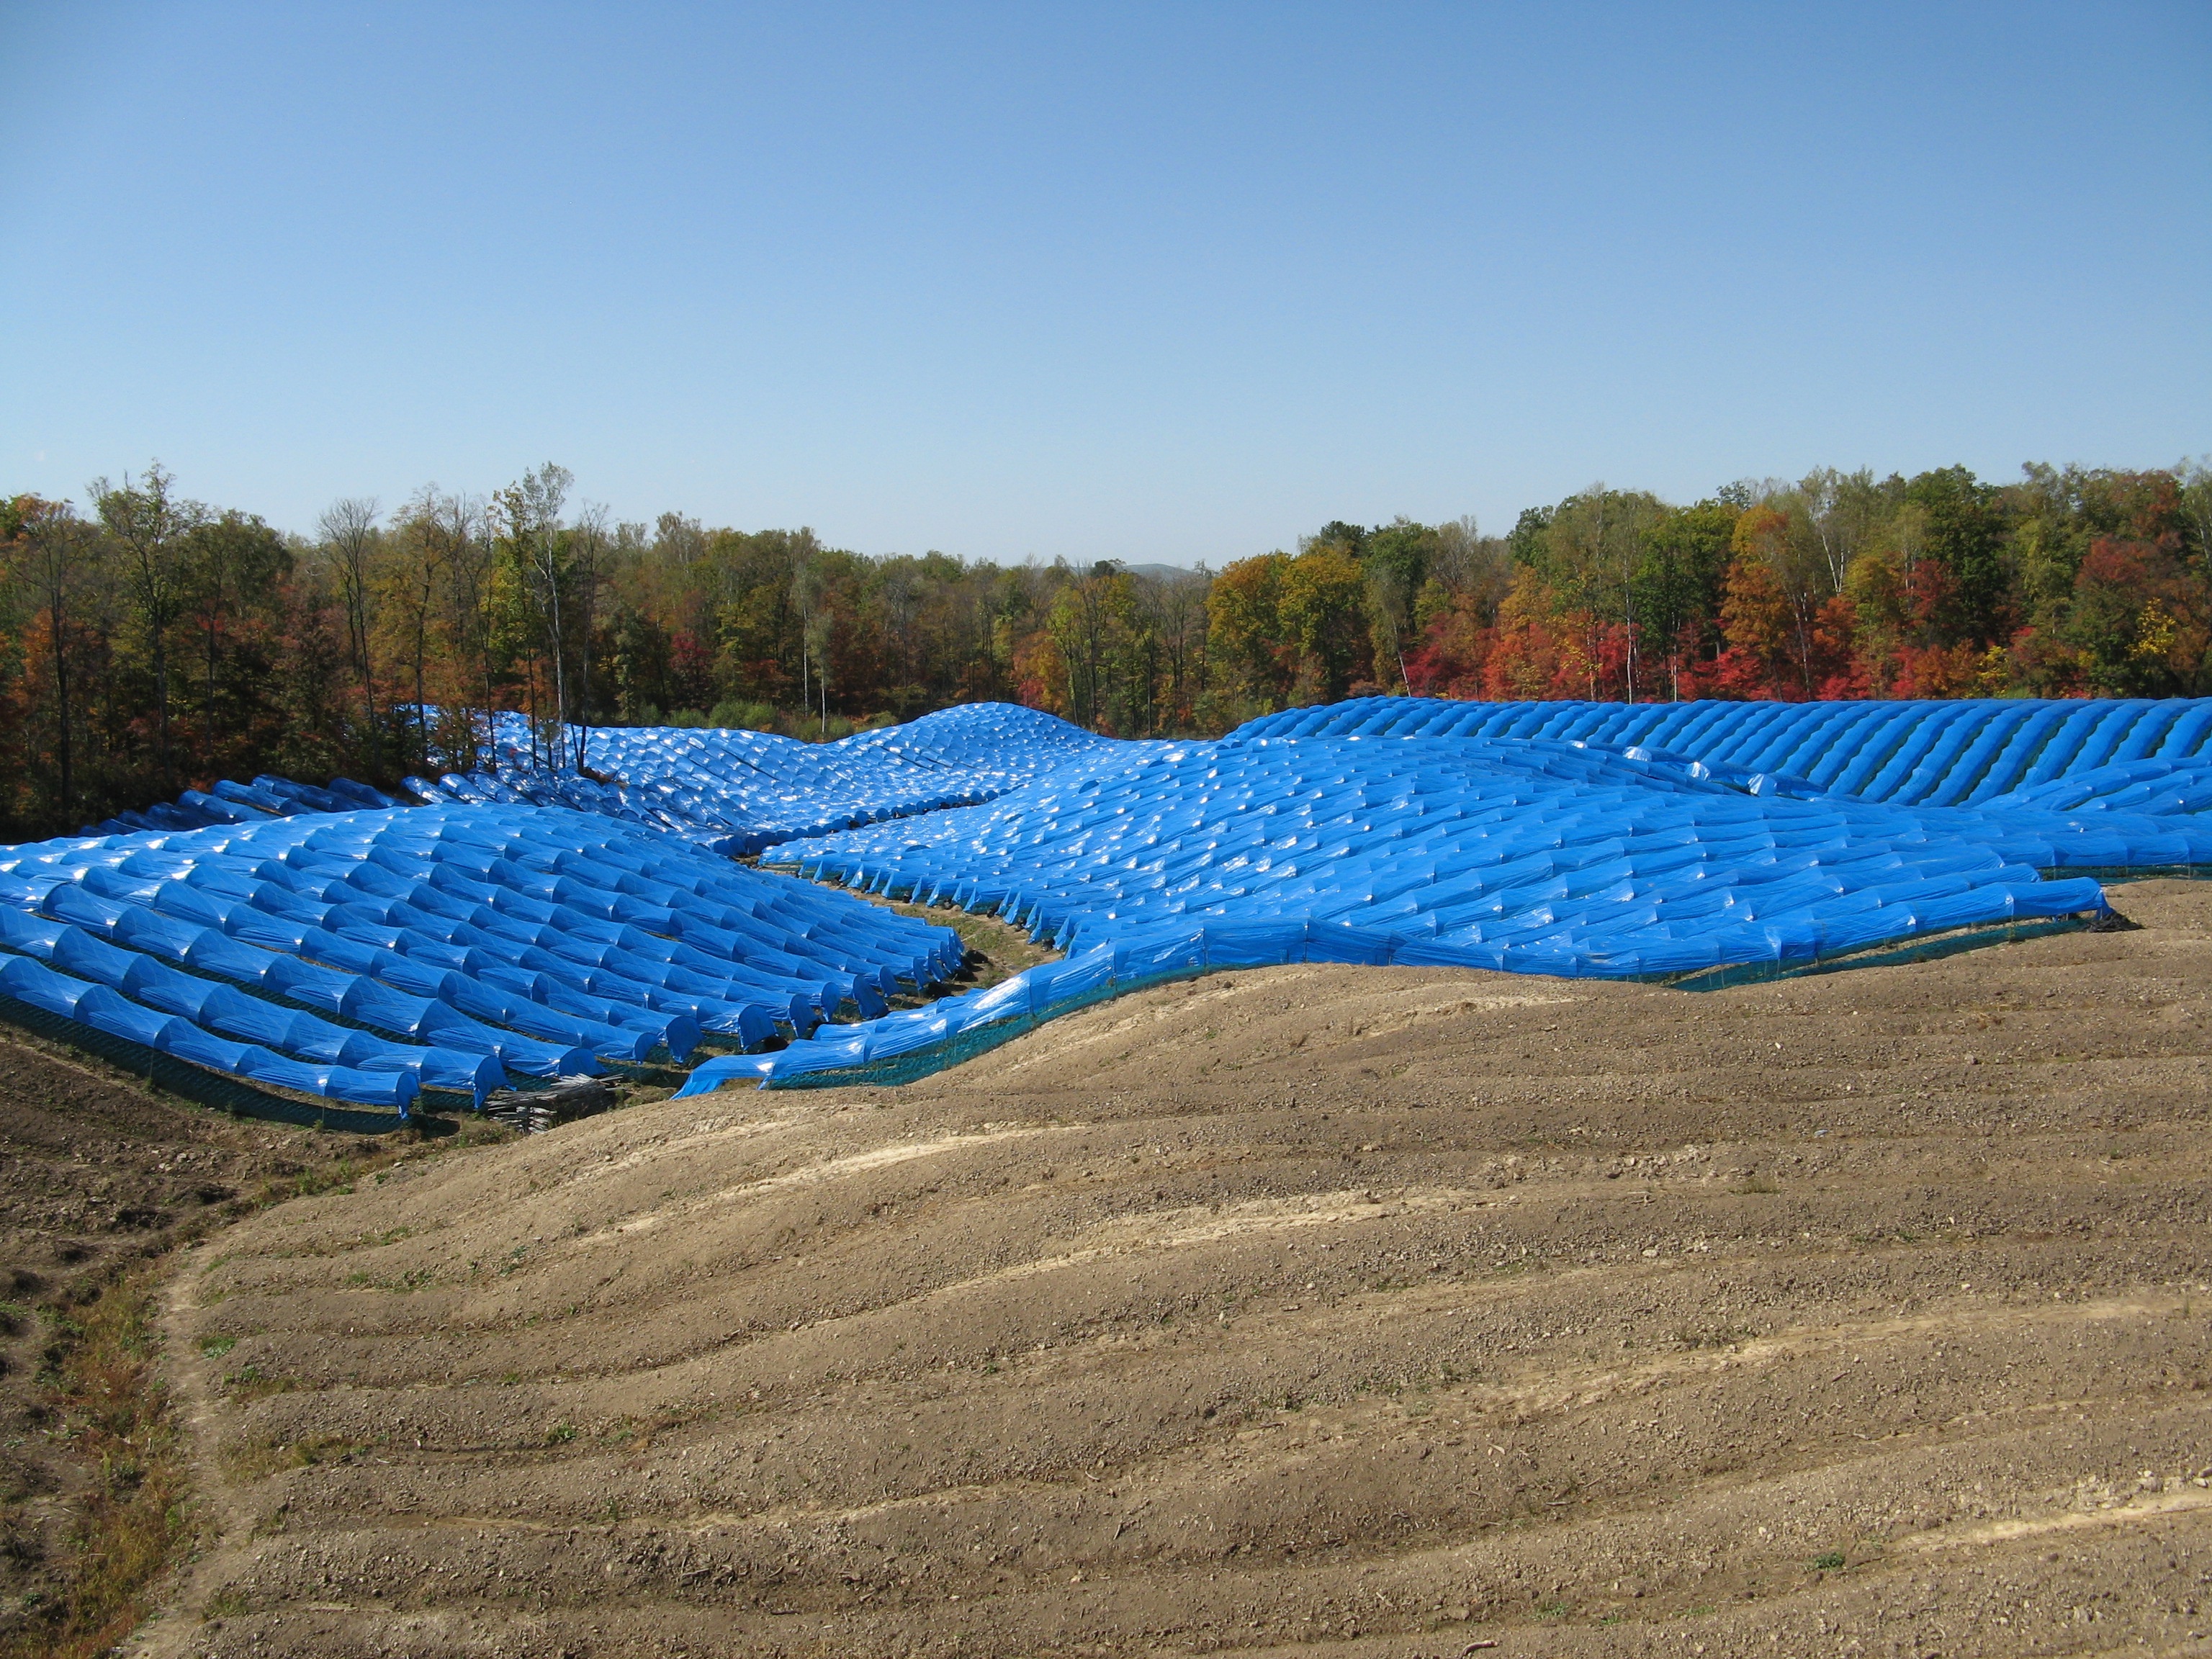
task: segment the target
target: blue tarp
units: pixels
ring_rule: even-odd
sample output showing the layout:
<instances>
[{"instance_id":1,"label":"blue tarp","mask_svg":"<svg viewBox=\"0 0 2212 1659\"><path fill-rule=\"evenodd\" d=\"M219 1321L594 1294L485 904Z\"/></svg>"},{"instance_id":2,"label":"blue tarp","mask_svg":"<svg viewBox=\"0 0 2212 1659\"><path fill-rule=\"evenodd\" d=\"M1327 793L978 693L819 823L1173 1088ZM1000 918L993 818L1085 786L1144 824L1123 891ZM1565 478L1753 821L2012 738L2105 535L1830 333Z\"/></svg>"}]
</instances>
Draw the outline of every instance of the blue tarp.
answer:
<instances>
[{"instance_id":1,"label":"blue tarp","mask_svg":"<svg viewBox=\"0 0 2212 1659\"><path fill-rule=\"evenodd\" d=\"M597 817L532 806L452 806L258 817L241 825L70 840L0 849L0 957L18 1000L201 1065L335 1099L404 1107L417 1087L459 1091L480 1102L511 1073L548 1078L662 1054L681 1062L706 1036L739 1048L807 1030L843 1006L878 1015L901 985L920 989L957 970L965 952L955 933L789 878L743 868L668 836Z\"/></svg>"},{"instance_id":2,"label":"blue tarp","mask_svg":"<svg viewBox=\"0 0 2212 1659\"><path fill-rule=\"evenodd\" d=\"M2023 788L2144 759L2191 761L2212 748L2212 699L2044 700L2020 699L1778 703L1706 701L1678 703L1472 702L1382 696L1279 713L1250 721L1231 734L1228 743L1292 737L1398 738L1474 737L1575 742L1620 752L1639 750L1698 763L1747 785L1761 778L1862 799L1930 805L1978 805Z\"/></svg>"},{"instance_id":3,"label":"blue tarp","mask_svg":"<svg viewBox=\"0 0 2212 1659\"><path fill-rule=\"evenodd\" d=\"M1966 929L2102 914L2102 873L2212 867L2212 702L1504 705L1377 699L1268 717L1216 744L1168 744L1063 768L989 805L811 840L782 850L804 873L877 893L994 910L1070 953L991 991L830 1032L777 1054L718 1060L694 1073L690 1092L740 1079L779 1082L881 1068L918 1052L971 1053L979 1038L1116 989L1211 966L1314 960L1447 964L1590 977L1675 979L1740 969L1782 971Z\"/></svg>"},{"instance_id":4,"label":"blue tarp","mask_svg":"<svg viewBox=\"0 0 2212 1659\"><path fill-rule=\"evenodd\" d=\"M791 1047L708 1061L686 1087L924 1069L1101 995L1210 968L1313 961L1451 964L1578 976L1669 978L1791 969L1978 927L2039 926L2104 912L2103 875L2212 867L2212 701L1495 705L1385 697L1266 716L1215 744L1120 743L1024 708L974 704L823 745L745 732L605 729L587 735L587 763L610 782L533 769L519 716L495 727L502 773L410 781L431 805L400 810L363 786L258 777L146 809L133 831L0 850L0 964L33 994L6 994L149 1046L338 1098L402 1103L415 1086L483 1091L510 1073L545 1076L663 1054L680 1062L704 1039L752 1051L788 1032ZM894 1013L889 999L957 971L957 936L799 879L741 868L722 855L769 847L802 874L876 894L996 912L1069 953L996 988Z\"/></svg>"},{"instance_id":5,"label":"blue tarp","mask_svg":"<svg viewBox=\"0 0 2212 1659\"><path fill-rule=\"evenodd\" d=\"M571 765L550 772L521 716L501 716L493 732L500 774L409 778L408 787L422 799L564 805L668 830L716 853L741 857L786 842L899 817L988 801L1073 760L1127 751L1131 745L1091 734L1039 710L984 702L938 711L914 721L818 744L753 731L677 728L594 728L585 735L585 762L590 770L620 781L605 785L577 775ZM560 752L574 757L573 732Z\"/></svg>"}]
</instances>

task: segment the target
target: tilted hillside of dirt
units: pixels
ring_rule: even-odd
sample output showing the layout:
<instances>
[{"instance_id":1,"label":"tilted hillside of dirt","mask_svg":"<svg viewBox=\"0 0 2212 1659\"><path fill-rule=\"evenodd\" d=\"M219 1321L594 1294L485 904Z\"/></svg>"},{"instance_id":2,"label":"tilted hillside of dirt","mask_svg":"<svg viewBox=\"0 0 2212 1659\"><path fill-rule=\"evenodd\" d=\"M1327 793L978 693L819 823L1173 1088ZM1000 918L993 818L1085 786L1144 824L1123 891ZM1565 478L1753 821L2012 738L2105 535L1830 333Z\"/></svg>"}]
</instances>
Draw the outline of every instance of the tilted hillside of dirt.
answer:
<instances>
[{"instance_id":1,"label":"tilted hillside of dirt","mask_svg":"<svg viewBox=\"0 0 2212 1659\"><path fill-rule=\"evenodd\" d=\"M170 1553L190 1529L175 1501L184 1475L145 1340L164 1255L178 1244L296 1192L344 1184L358 1169L433 1150L412 1133L375 1139L228 1116L164 1094L118 1068L0 1024L0 1655L98 1652L136 1624ZM469 1136L493 1139L496 1132L471 1125Z\"/></svg>"},{"instance_id":2,"label":"tilted hillside of dirt","mask_svg":"<svg viewBox=\"0 0 2212 1659\"><path fill-rule=\"evenodd\" d=\"M2153 882L2115 891L2142 931L2045 939L1951 958L1700 994L1468 972L1307 967L1217 975L1098 1006L927 1083L897 1090L744 1092L646 1105L283 1205L198 1248L175 1282L169 1346L218 1534L146 1648L200 1655L1017 1654L1724 1654L2212 1652L2212 886Z\"/></svg>"}]
</instances>

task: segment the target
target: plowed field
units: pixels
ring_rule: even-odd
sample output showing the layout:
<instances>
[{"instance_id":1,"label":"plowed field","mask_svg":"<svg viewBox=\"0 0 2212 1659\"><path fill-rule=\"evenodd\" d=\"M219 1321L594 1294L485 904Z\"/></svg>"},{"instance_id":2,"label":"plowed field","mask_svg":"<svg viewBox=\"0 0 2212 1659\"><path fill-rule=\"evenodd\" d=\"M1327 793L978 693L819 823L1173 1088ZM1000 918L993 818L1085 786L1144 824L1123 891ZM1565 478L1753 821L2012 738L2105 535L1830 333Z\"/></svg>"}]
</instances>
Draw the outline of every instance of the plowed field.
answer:
<instances>
[{"instance_id":1,"label":"plowed field","mask_svg":"<svg viewBox=\"0 0 2212 1659\"><path fill-rule=\"evenodd\" d=\"M1101 1006L924 1084L896 1090L747 1092L640 1106L522 1141L451 1153L252 1218L191 1252L173 1280L168 1346L216 1534L147 1646L195 1655L1039 1654L1661 1654L2212 1652L2212 885L2149 882L2114 893L2141 931L2052 938L1942 960L1705 994L1445 971L1303 967L1218 975Z\"/></svg>"}]
</instances>

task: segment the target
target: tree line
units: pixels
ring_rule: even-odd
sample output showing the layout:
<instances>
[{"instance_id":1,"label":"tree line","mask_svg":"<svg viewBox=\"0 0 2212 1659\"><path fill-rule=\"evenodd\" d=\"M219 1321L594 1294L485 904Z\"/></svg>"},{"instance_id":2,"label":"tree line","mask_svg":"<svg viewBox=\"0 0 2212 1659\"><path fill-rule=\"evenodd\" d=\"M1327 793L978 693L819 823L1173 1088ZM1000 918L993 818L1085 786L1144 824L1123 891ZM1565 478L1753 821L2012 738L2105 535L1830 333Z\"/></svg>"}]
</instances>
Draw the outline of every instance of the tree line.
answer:
<instances>
[{"instance_id":1,"label":"tree line","mask_svg":"<svg viewBox=\"0 0 2212 1659\"><path fill-rule=\"evenodd\" d=\"M83 507L21 494L0 502L0 842L55 834L222 776L349 775L388 787L411 771L478 768L485 711L526 712L546 764L574 765L592 725L742 726L823 739L966 701L1014 700L1123 737L1212 735L1278 708L1382 692L1453 697L1625 699L2179 695L2212 692L2212 471L2202 462L2143 471L2034 465L2001 485L1954 466L1907 477L1820 469L1801 479L1736 483L1688 506L1601 484L1522 514L1503 537L1474 523L1328 524L1286 549L1187 572L1120 562L1004 565L933 553L875 558L823 545L811 531L714 529L673 512L647 526L571 501L572 476L550 463L486 497L427 486L395 507L341 499L303 536L189 498L161 465L88 486Z\"/></svg>"}]
</instances>

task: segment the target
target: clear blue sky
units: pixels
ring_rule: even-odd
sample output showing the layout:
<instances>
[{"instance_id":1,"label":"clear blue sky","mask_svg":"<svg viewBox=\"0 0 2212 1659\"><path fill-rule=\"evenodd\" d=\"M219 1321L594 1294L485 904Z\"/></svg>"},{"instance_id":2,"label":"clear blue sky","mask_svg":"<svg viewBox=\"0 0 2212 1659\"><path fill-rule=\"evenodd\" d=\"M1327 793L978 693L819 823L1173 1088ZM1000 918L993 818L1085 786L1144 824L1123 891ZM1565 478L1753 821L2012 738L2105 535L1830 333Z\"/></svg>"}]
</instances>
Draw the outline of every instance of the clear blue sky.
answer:
<instances>
[{"instance_id":1,"label":"clear blue sky","mask_svg":"<svg viewBox=\"0 0 2212 1659\"><path fill-rule=\"evenodd\" d=\"M858 550L1218 563L1291 540L1328 520L1478 515L1486 528L1597 479L1690 500L1726 479L1832 465L1909 471L1957 461L2006 478L2027 459L2149 466L2212 448L2212 5L1167 5L646 7L1 3L0 489L67 495L158 455L189 494L302 530L337 495L399 499L426 481L483 492L551 458L622 518L677 509L740 527L806 525Z\"/></svg>"}]
</instances>

